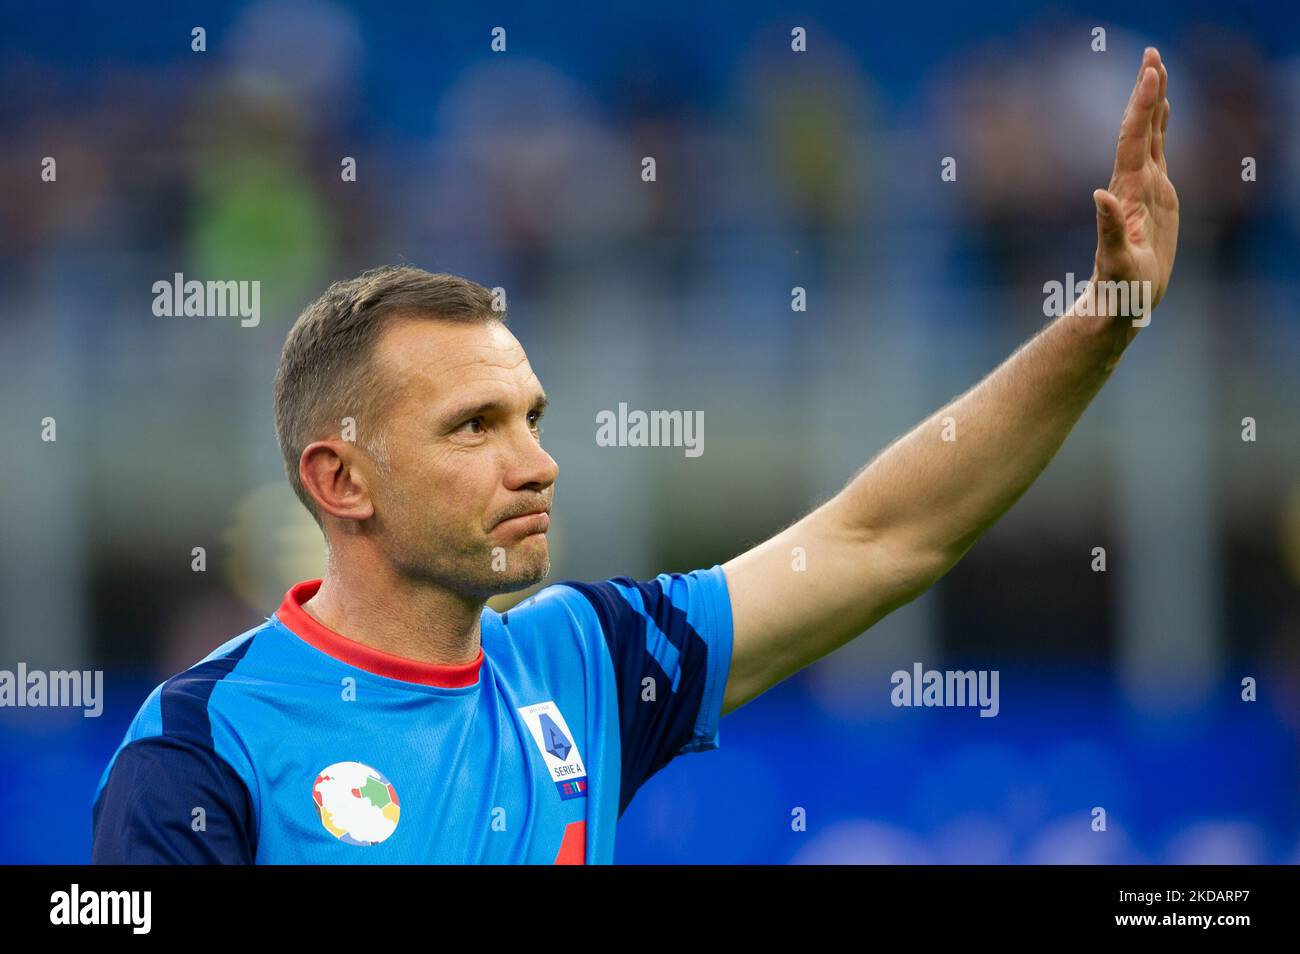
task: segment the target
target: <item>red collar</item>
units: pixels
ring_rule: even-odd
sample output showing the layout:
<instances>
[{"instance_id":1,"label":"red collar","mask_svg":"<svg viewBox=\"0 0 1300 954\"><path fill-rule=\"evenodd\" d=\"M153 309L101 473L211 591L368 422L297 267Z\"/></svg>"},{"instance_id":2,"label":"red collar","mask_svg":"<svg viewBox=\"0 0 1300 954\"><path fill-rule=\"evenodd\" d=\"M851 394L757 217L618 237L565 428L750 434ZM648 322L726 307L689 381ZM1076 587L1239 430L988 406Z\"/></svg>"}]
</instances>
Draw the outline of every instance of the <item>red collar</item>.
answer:
<instances>
[{"instance_id":1,"label":"red collar","mask_svg":"<svg viewBox=\"0 0 1300 954\"><path fill-rule=\"evenodd\" d=\"M417 661L385 652L350 639L326 627L307 612L302 605L316 594L322 581L318 579L301 582L290 588L276 614L282 624L313 647L345 663L381 676L411 682L447 688L472 687L477 681L484 656L481 645L477 658L468 664L446 665Z\"/></svg>"}]
</instances>

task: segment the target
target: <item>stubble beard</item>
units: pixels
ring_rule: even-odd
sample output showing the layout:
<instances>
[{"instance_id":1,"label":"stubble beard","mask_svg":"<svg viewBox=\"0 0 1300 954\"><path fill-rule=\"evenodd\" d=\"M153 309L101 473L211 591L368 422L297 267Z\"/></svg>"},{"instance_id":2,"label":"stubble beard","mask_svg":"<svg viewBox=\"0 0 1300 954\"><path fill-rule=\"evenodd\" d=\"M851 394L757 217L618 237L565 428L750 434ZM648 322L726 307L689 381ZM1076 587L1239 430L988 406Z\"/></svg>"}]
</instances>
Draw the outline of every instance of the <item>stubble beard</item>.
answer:
<instances>
[{"instance_id":1,"label":"stubble beard","mask_svg":"<svg viewBox=\"0 0 1300 954\"><path fill-rule=\"evenodd\" d=\"M402 543L392 557L393 566L406 578L434 585L468 599L486 600L493 596L515 592L540 582L550 573L551 565L548 553L527 552L533 548L528 539L510 546L495 543L489 538L453 541L429 531L417 532L409 539L404 533Z\"/></svg>"}]
</instances>

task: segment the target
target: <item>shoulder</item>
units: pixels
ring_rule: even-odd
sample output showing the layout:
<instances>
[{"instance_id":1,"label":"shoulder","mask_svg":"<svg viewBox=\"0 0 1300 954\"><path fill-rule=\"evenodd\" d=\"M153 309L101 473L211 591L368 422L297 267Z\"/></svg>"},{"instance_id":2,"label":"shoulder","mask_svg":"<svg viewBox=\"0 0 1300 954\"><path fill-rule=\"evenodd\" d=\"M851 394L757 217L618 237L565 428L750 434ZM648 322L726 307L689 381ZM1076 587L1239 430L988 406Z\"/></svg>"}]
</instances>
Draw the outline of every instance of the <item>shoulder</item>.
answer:
<instances>
[{"instance_id":1,"label":"shoulder","mask_svg":"<svg viewBox=\"0 0 1300 954\"><path fill-rule=\"evenodd\" d=\"M662 573L650 579L640 581L624 576L591 582L567 580L555 583L522 601L506 613L490 613L492 625L484 626L485 642L490 644L487 633L499 633L504 641L528 643L538 636L545 636L547 649L554 650L565 634L586 647L596 642L618 652L626 645L642 647L664 640L676 645L694 635L710 642L730 639L732 621L729 595L721 565L685 573Z\"/></svg>"},{"instance_id":2,"label":"shoulder","mask_svg":"<svg viewBox=\"0 0 1300 954\"><path fill-rule=\"evenodd\" d=\"M243 667L247 667L250 654L270 630L269 622L230 639L199 661L160 684L142 708L142 715L152 702L156 707L159 723L148 726L161 734L185 738L201 743L211 743L213 711L223 702L224 694L218 694L216 689L224 684L231 686L238 685L230 677Z\"/></svg>"},{"instance_id":3,"label":"shoulder","mask_svg":"<svg viewBox=\"0 0 1300 954\"><path fill-rule=\"evenodd\" d=\"M236 686L239 681L231 676L243 671L251 654L270 626L269 621L225 642L202 659L157 685L143 702L101 776L96 792L96 798L108 781L116 765L128 755L134 764L142 759L156 764L171 761L207 760L218 767L224 762L241 777L246 776L249 768L239 757L240 747L234 740L231 695L217 691L222 686Z\"/></svg>"},{"instance_id":4,"label":"shoulder","mask_svg":"<svg viewBox=\"0 0 1300 954\"><path fill-rule=\"evenodd\" d=\"M589 626L597 625L606 639L614 639L630 629L640 632L649 627L666 633L686 628L710 629L730 628L730 602L724 574L720 565L687 573L665 572L644 581L622 576L594 582L565 581L549 587L536 597L553 614L561 608L576 620Z\"/></svg>"}]
</instances>

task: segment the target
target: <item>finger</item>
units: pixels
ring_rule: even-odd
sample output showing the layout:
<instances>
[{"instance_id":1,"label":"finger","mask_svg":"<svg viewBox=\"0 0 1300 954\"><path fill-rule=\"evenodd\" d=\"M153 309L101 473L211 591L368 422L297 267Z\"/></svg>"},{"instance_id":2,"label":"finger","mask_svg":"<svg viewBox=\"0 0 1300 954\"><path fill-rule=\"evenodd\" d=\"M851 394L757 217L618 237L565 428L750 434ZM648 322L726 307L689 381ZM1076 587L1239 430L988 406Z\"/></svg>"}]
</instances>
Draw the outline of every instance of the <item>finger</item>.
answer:
<instances>
[{"instance_id":1,"label":"finger","mask_svg":"<svg viewBox=\"0 0 1300 954\"><path fill-rule=\"evenodd\" d=\"M1122 121L1115 163L1116 170L1139 169L1146 160L1150 147L1152 115L1155 109L1159 87L1159 75L1153 67L1145 67Z\"/></svg>"},{"instance_id":2,"label":"finger","mask_svg":"<svg viewBox=\"0 0 1300 954\"><path fill-rule=\"evenodd\" d=\"M1152 130L1153 134L1158 131L1161 117L1162 105L1167 94L1168 72L1157 50L1151 48L1154 52L1154 66L1157 70L1159 77L1159 87L1156 99L1156 107L1152 116Z\"/></svg>"},{"instance_id":3,"label":"finger","mask_svg":"<svg viewBox=\"0 0 1300 954\"><path fill-rule=\"evenodd\" d=\"M1151 121L1151 157L1163 171L1164 167L1163 146L1163 125L1168 83L1168 71L1157 49L1149 48L1144 54L1144 67L1149 62L1157 69L1159 76L1159 87Z\"/></svg>"},{"instance_id":4,"label":"finger","mask_svg":"<svg viewBox=\"0 0 1300 954\"><path fill-rule=\"evenodd\" d=\"M1151 156L1163 173L1167 169L1164 150L1165 136L1169 105L1167 100L1162 100L1155 112L1155 118L1152 123L1154 128L1151 144Z\"/></svg>"},{"instance_id":5,"label":"finger","mask_svg":"<svg viewBox=\"0 0 1300 954\"><path fill-rule=\"evenodd\" d=\"M1159 54L1155 47L1145 47L1143 54L1135 80L1134 88L1130 96L1130 105L1136 100L1145 72L1148 67L1156 67L1159 62Z\"/></svg>"},{"instance_id":6,"label":"finger","mask_svg":"<svg viewBox=\"0 0 1300 954\"><path fill-rule=\"evenodd\" d=\"M1122 209L1117 198L1106 190L1097 188L1092 195L1097 208L1098 249L1111 254L1121 252L1128 246Z\"/></svg>"}]
</instances>

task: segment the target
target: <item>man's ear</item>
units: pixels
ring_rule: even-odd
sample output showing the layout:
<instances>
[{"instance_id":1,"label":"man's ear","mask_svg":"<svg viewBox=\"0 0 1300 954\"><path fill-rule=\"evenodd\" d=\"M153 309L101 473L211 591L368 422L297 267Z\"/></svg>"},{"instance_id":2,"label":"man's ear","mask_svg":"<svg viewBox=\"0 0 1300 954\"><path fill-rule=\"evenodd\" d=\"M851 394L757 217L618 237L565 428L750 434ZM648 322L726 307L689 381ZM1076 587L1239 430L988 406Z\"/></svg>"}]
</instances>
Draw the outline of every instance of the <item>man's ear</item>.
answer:
<instances>
[{"instance_id":1,"label":"man's ear","mask_svg":"<svg viewBox=\"0 0 1300 954\"><path fill-rule=\"evenodd\" d=\"M339 439L312 442L303 450L299 460L300 479L322 514L329 514L343 520L365 520L374 516L374 508L365 476L357 466L360 457L355 444Z\"/></svg>"}]
</instances>

